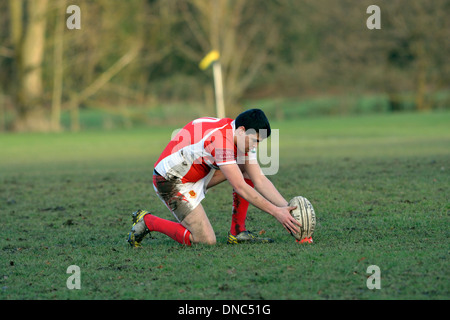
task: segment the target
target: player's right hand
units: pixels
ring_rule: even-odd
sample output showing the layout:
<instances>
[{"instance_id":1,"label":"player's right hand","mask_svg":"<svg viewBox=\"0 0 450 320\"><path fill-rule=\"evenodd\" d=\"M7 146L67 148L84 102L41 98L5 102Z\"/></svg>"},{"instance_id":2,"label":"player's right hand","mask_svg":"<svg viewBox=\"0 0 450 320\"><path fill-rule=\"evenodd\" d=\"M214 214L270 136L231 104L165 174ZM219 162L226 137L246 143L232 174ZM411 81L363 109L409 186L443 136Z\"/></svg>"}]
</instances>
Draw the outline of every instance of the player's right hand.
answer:
<instances>
[{"instance_id":1,"label":"player's right hand","mask_svg":"<svg viewBox=\"0 0 450 320\"><path fill-rule=\"evenodd\" d=\"M274 215L276 219L280 222L287 231L291 233L296 233L300 231L299 226L302 226L301 225L289 212L297 208L296 206L287 206L285 207L278 207L278 209Z\"/></svg>"}]
</instances>

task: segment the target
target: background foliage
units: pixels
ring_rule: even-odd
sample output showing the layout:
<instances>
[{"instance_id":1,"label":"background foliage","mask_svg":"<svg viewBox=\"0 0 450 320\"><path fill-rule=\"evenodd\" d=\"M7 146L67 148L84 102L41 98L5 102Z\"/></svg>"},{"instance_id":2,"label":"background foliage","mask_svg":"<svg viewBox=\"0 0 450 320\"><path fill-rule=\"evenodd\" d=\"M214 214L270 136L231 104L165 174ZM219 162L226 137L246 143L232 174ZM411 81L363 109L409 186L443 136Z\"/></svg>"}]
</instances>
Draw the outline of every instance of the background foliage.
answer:
<instances>
[{"instance_id":1,"label":"background foliage","mask_svg":"<svg viewBox=\"0 0 450 320\"><path fill-rule=\"evenodd\" d=\"M88 109L101 110L103 127L172 121L172 114L179 114L178 122L195 115L214 115L214 98L211 72L199 70L198 63L211 49L219 49L223 66L227 116L232 117L247 106L256 104L273 112L281 119L287 115L329 114L407 110L423 110L449 108L449 55L450 23L448 18L450 0L419 1L285 0L260 1L254 0L132 0L128 1L110 0L10 0L0 2L0 130L78 130L87 125L79 118ZM366 8L373 3L381 7L381 30L368 30ZM81 8L81 29L68 30L66 8L73 3ZM301 104L325 106L302 109ZM296 112L289 111L289 105L295 105Z\"/></svg>"}]
</instances>

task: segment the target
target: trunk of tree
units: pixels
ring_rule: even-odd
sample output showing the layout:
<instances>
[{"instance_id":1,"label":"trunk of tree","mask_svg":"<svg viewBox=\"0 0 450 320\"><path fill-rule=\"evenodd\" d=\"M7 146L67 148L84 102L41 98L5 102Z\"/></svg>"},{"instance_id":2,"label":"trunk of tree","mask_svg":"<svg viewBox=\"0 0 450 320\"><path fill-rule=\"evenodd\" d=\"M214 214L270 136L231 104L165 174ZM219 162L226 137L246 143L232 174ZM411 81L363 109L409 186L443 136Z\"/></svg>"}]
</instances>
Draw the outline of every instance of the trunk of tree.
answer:
<instances>
[{"instance_id":1,"label":"trunk of tree","mask_svg":"<svg viewBox=\"0 0 450 320\"><path fill-rule=\"evenodd\" d=\"M57 11L56 23L54 31L54 48L53 52L54 54L53 59L54 63L53 82L52 106L51 109L51 123L53 131L61 131L60 117L61 119L61 110L63 87L63 71L64 67L63 63L64 45L64 37L63 39L65 23L64 21L65 13L65 7L61 6Z\"/></svg>"},{"instance_id":2,"label":"trunk of tree","mask_svg":"<svg viewBox=\"0 0 450 320\"><path fill-rule=\"evenodd\" d=\"M25 2L28 23L22 29L23 31L19 41L16 29L13 33L13 38L17 41L16 54L18 75L17 84L17 93L15 101L18 113L18 117L13 127L18 131L35 130L44 131L49 130L50 124L45 113L43 105L43 91L42 64L45 45L46 15L48 0L29 0ZM12 22L13 25L21 26L22 15L18 14L13 18L21 20Z\"/></svg>"}]
</instances>

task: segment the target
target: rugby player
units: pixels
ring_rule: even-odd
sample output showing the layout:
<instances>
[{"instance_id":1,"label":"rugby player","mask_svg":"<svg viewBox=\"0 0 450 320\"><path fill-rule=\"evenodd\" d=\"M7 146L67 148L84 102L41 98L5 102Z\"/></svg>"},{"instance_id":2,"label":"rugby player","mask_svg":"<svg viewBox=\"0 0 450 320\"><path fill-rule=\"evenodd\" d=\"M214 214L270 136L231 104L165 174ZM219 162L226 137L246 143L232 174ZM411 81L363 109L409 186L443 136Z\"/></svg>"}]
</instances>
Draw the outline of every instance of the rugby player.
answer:
<instances>
[{"instance_id":1,"label":"rugby player","mask_svg":"<svg viewBox=\"0 0 450 320\"><path fill-rule=\"evenodd\" d=\"M250 109L238 115L235 120L228 118L221 119L206 117L193 120L178 132L166 147L154 165L153 178L153 186L158 196L175 217L176 221L166 220L144 210L138 210L132 214L133 224L128 236L128 242L133 247L139 247L145 236L151 232L160 232L182 244L188 245L199 243L212 245L216 243L216 236L204 208L201 203L208 189L226 180L230 183L233 189L233 201L231 225L227 240L229 244L252 242L273 242L272 239L259 237L246 229L246 220L249 203L273 216L288 232L298 232L300 224L291 216L290 211L296 208L288 205L288 201L280 194L271 182L263 173L256 159L256 148L260 142L270 136L271 130L269 121L261 109Z\"/></svg>"}]
</instances>

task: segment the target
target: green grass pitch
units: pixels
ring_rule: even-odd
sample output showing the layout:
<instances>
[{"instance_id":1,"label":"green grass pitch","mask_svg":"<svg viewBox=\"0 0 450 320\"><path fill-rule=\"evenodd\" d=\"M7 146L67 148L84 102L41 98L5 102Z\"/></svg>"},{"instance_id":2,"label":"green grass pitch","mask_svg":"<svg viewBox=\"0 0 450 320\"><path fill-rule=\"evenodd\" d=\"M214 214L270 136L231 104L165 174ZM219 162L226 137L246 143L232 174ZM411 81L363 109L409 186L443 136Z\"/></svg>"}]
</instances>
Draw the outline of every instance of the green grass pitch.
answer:
<instances>
[{"instance_id":1,"label":"green grass pitch","mask_svg":"<svg viewBox=\"0 0 450 320\"><path fill-rule=\"evenodd\" d=\"M185 247L159 233L144 240L142 249L131 249L126 242L133 211L140 208L149 210L166 219L172 219L171 215L156 196L151 185L153 164L175 128L157 128L53 134L4 134L0 136L0 299L304 299L449 299L449 231L450 113L419 114L392 114L306 119L272 123L273 129L279 129L280 153L278 174L269 177L287 200L298 194L308 198L316 209L317 223L313 245L300 245L269 215L249 206L247 228L275 239L275 243L231 246L226 244L226 235L230 225L232 190L226 182L209 191L203 203L217 235L218 245ZM70 265L79 265L81 273L81 289L68 290L66 283L69 276L66 271ZM368 268L372 265L379 266L381 289L367 288Z\"/></svg>"}]
</instances>

